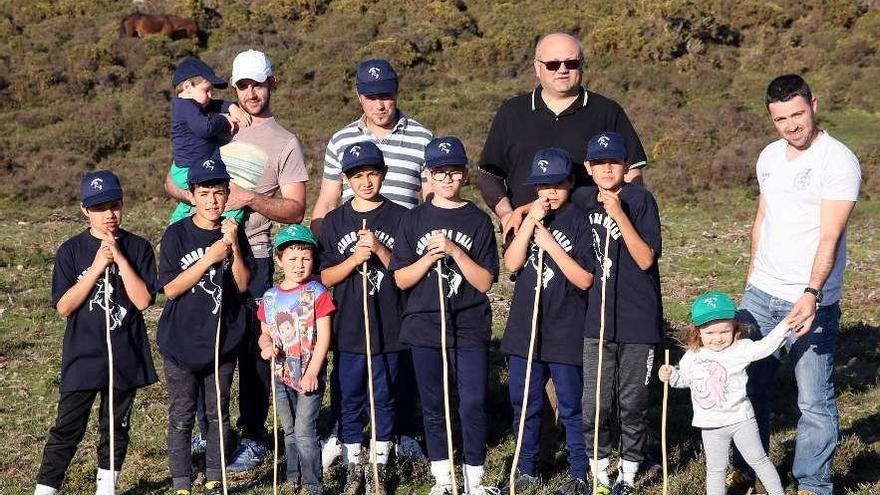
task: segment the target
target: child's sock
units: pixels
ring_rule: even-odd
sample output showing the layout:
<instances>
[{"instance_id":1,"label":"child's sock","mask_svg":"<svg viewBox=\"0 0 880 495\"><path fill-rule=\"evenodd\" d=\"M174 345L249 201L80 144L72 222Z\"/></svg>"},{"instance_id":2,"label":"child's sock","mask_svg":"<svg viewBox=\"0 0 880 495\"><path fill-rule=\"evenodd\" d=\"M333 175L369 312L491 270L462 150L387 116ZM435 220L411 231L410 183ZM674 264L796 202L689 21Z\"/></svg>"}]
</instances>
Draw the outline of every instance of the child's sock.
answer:
<instances>
[{"instance_id":1,"label":"child's sock","mask_svg":"<svg viewBox=\"0 0 880 495\"><path fill-rule=\"evenodd\" d=\"M353 443L349 444L344 444L342 450L344 462L347 464L352 464L350 463L358 464L361 447L361 443Z\"/></svg>"},{"instance_id":2,"label":"child's sock","mask_svg":"<svg viewBox=\"0 0 880 495\"><path fill-rule=\"evenodd\" d=\"M610 463L608 457L600 459L594 464L591 459L591 469L594 475L597 479L599 483L609 487L611 485L607 470Z\"/></svg>"},{"instance_id":3,"label":"child's sock","mask_svg":"<svg viewBox=\"0 0 880 495\"><path fill-rule=\"evenodd\" d=\"M371 462L374 457L376 460L377 464L387 464L390 449L391 441L376 441L375 446L375 452L371 452Z\"/></svg>"},{"instance_id":4,"label":"child's sock","mask_svg":"<svg viewBox=\"0 0 880 495\"><path fill-rule=\"evenodd\" d=\"M57 489L44 485L38 484L35 488L34 495L54 495L58 494Z\"/></svg>"},{"instance_id":5,"label":"child's sock","mask_svg":"<svg viewBox=\"0 0 880 495\"><path fill-rule=\"evenodd\" d=\"M119 476L120 472L118 471L111 473L111 471L99 468L97 471L96 480L96 495L109 495L114 493L114 488Z\"/></svg>"},{"instance_id":6,"label":"child's sock","mask_svg":"<svg viewBox=\"0 0 880 495\"><path fill-rule=\"evenodd\" d=\"M450 466L450 460L446 459L445 460L435 461L431 462L430 470L435 479L435 483L439 485L451 485Z\"/></svg>"},{"instance_id":7,"label":"child's sock","mask_svg":"<svg viewBox=\"0 0 880 495\"><path fill-rule=\"evenodd\" d=\"M631 485L635 485L635 479L639 464L639 462L635 461L630 461L623 459L620 464L620 471L621 473L618 477L618 479L622 479L626 484Z\"/></svg>"},{"instance_id":8,"label":"child's sock","mask_svg":"<svg viewBox=\"0 0 880 495\"><path fill-rule=\"evenodd\" d=\"M465 492L468 493L474 491L477 487L482 486L482 481L485 471L483 465L476 466L464 464L463 472L465 484Z\"/></svg>"}]
</instances>

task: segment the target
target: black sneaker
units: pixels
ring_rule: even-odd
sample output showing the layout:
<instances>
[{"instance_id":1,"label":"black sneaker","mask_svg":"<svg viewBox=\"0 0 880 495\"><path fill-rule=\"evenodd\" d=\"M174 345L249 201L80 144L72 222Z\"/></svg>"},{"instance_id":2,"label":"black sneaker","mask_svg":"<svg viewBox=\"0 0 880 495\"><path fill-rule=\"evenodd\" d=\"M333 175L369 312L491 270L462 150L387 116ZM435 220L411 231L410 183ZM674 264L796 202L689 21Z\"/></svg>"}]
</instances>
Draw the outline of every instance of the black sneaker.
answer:
<instances>
[{"instance_id":1,"label":"black sneaker","mask_svg":"<svg viewBox=\"0 0 880 495\"><path fill-rule=\"evenodd\" d=\"M554 491L554 495L585 495L587 491L592 489L592 485L588 487L585 480L568 475L563 483Z\"/></svg>"},{"instance_id":2,"label":"black sneaker","mask_svg":"<svg viewBox=\"0 0 880 495\"><path fill-rule=\"evenodd\" d=\"M539 480L536 476L532 476L521 472L517 469L514 481L514 485L515 493L522 493L538 484ZM506 477L503 484L500 488L500 492L504 495L510 494L510 480Z\"/></svg>"},{"instance_id":3,"label":"black sneaker","mask_svg":"<svg viewBox=\"0 0 880 495\"><path fill-rule=\"evenodd\" d=\"M346 468L346 481L341 495L362 495L364 488L364 473L362 467L355 463L349 463Z\"/></svg>"}]
</instances>

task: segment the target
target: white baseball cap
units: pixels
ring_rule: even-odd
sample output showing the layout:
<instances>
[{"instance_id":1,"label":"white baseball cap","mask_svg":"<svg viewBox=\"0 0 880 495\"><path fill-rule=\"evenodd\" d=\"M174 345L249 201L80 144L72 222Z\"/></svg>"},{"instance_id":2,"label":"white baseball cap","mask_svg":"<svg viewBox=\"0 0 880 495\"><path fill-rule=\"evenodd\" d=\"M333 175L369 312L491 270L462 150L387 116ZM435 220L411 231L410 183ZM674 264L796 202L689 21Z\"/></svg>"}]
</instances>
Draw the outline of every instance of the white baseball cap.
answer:
<instances>
[{"instance_id":1,"label":"white baseball cap","mask_svg":"<svg viewBox=\"0 0 880 495\"><path fill-rule=\"evenodd\" d=\"M259 83L265 82L267 78L273 75L272 64L268 57L262 52L251 49L240 53L234 58L230 84L235 85L239 80L246 79L251 79Z\"/></svg>"}]
</instances>

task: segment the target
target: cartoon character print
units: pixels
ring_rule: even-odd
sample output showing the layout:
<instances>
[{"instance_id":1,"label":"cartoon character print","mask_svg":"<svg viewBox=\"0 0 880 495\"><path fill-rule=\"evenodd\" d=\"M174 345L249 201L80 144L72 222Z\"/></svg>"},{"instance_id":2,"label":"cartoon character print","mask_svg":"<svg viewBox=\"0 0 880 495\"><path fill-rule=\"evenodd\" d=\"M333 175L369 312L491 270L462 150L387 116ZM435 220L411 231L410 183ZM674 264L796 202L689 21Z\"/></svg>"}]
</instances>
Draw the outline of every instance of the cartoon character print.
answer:
<instances>
[{"instance_id":1,"label":"cartoon character print","mask_svg":"<svg viewBox=\"0 0 880 495\"><path fill-rule=\"evenodd\" d=\"M463 280L463 276L453 268L449 257L445 257L441 259L441 267L438 274L441 278L446 280L446 288L447 286L446 297L449 298L458 294L458 290ZM435 265L434 271L438 270Z\"/></svg>"},{"instance_id":2,"label":"cartoon character print","mask_svg":"<svg viewBox=\"0 0 880 495\"><path fill-rule=\"evenodd\" d=\"M276 364L275 372L287 386L300 392L300 381L311 359L316 335L314 312L314 305L317 299L314 289L307 287L299 293L299 297L287 308L278 308L274 296L264 304L267 311L271 308L274 312L275 333L273 341L281 348L284 354L283 360Z\"/></svg>"},{"instance_id":3,"label":"cartoon character print","mask_svg":"<svg viewBox=\"0 0 880 495\"><path fill-rule=\"evenodd\" d=\"M546 289L551 279L554 277L555 273L546 262L547 258L545 255L542 274L542 288ZM537 273L538 267L538 254L539 248L533 241L530 245L530 253L527 261Z\"/></svg>"},{"instance_id":4,"label":"cartoon character print","mask_svg":"<svg viewBox=\"0 0 880 495\"><path fill-rule=\"evenodd\" d=\"M110 291L108 297L110 309L110 330L111 332L121 327L128 310L120 305L115 299L116 289L112 281L106 289ZM90 312L95 311L105 312L104 300L105 296L105 289L104 278L103 276L98 279L94 294L89 301L88 306ZM111 280L117 275L117 269L115 265L110 266ZM81 278L86 272L84 271L79 278Z\"/></svg>"},{"instance_id":5,"label":"cartoon character print","mask_svg":"<svg viewBox=\"0 0 880 495\"><path fill-rule=\"evenodd\" d=\"M728 374L726 368L716 361L707 359L695 363L694 368L691 388L693 400L703 409L710 409L714 407L722 405L727 399L727 382Z\"/></svg>"}]
</instances>

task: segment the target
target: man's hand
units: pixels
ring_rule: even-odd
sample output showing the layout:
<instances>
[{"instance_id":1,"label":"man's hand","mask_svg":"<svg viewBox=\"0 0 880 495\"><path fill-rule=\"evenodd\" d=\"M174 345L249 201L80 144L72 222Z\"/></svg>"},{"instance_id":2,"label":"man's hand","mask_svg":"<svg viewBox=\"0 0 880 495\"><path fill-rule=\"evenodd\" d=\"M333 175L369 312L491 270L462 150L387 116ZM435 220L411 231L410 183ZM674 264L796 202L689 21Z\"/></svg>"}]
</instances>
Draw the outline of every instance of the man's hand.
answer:
<instances>
[{"instance_id":1,"label":"man's hand","mask_svg":"<svg viewBox=\"0 0 880 495\"><path fill-rule=\"evenodd\" d=\"M507 218L507 221L502 222L502 240L507 240L510 232L513 232L513 236L517 233L524 219L527 215L531 207L531 203L523 205L515 209Z\"/></svg>"},{"instance_id":2,"label":"man's hand","mask_svg":"<svg viewBox=\"0 0 880 495\"><path fill-rule=\"evenodd\" d=\"M619 197L619 192L613 192L600 189L598 195L598 201L602 203L608 215L617 222L622 215L625 215Z\"/></svg>"},{"instance_id":3,"label":"man's hand","mask_svg":"<svg viewBox=\"0 0 880 495\"><path fill-rule=\"evenodd\" d=\"M230 193L226 204L225 211L240 209L249 206L252 199L257 193L239 186L233 182L230 182Z\"/></svg>"},{"instance_id":4,"label":"man's hand","mask_svg":"<svg viewBox=\"0 0 880 495\"><path fill-rule=\"evenodd\" d=\"M222 240L227 246L231 247L237 242L237 238L238 224L236 220L231 218L227 218L222 221L221 228L221 232L223 235Z\"/></svg>"},{"instance_id":5,"label":"man's hand","mask_svg":"<svg viewBox=\"0 0 880 495\"><path fill-rule=\"evenodd\" d=\"M790 312L786 317L786 321L794 335L799 338L810 331L816 315L817 308L816 297L812 294L808 293L804 293L795 304Z\"/></svg>"}]
</instances>

